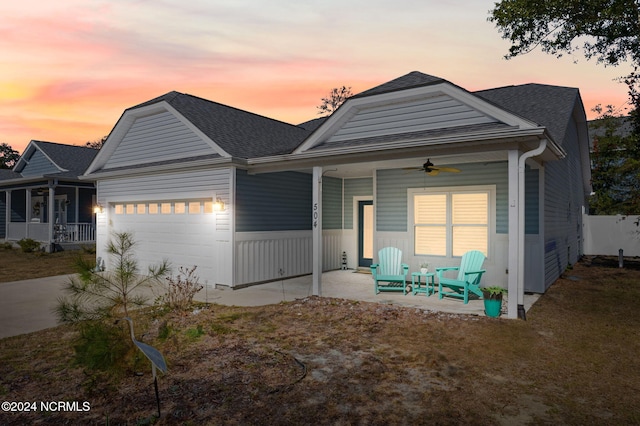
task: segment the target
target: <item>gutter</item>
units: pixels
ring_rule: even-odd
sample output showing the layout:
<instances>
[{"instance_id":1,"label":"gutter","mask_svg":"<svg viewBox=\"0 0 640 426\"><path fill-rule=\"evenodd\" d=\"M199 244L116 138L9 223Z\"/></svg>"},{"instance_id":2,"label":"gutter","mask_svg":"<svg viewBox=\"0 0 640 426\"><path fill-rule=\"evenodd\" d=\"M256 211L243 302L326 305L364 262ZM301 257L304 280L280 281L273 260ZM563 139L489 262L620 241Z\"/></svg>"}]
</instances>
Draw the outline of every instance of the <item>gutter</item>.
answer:
<instances>
[{"instance_id":1,"label":"gutter","mask_svg":"<svg viewBox=\"0 0 640 426\"><path fill-rule=\"evenodd\" d=\"M519 157L518 164L518 263L517 286L517 304L518 318L526 320L526 315L524 305L524 284L525 252L525 166L526 160L535 156L542 154L545 150L547 146L547 139L541 139L538 147L530 151L525 152Z\"/></svg>"}]
</instances>

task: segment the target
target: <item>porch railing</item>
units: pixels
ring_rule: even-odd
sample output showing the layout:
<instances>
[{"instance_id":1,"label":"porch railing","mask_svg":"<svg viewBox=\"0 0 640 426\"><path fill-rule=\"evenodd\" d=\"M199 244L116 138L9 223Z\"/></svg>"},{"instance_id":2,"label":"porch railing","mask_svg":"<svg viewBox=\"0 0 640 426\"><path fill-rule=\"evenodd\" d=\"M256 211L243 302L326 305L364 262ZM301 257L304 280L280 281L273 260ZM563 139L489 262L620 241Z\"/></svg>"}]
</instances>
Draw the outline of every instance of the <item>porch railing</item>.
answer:
<instances>
[{"instance_id":1,"label":"porch railing","mask_svg":"<svg viewBox=\"0 0 640 426\"><path fill-rule=\"evenodd\" d=\"M49 236L49 223L27 222L29 223L21 222L22 223L13 222L7 224L7 239L12 240L19 240L25 238L29 238L43 242L48 242L52 239L56 242L95 242L95 226L91 223L68 223L64 225L54 225L54 234L51 239Z\"/></svg>"}]
</instances>

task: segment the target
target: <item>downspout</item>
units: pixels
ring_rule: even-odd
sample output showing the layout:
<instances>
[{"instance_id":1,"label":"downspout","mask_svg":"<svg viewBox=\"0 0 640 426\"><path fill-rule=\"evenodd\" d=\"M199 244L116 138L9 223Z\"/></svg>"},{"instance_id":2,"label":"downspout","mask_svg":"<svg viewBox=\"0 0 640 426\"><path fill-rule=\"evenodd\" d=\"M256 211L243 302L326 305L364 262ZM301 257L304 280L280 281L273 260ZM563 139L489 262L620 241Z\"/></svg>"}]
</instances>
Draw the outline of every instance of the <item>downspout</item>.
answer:
<instances>
[{"instance_id":1,"label":"downspout","mask_svg":"<svg viewBox=\"0 0 640 426\"><path fill-rule=\"evenodd\" d=\"M518 204L518 232L519 236L518 241L518 273L517 284L518 318L526 320L526 314L524 306L524 293L525 239L525 164L527 159L542 154L547 146L547 139L541 139L539 145L536 149L524 153L519 157L518 168Z\"/></svg>"}]
</instances>

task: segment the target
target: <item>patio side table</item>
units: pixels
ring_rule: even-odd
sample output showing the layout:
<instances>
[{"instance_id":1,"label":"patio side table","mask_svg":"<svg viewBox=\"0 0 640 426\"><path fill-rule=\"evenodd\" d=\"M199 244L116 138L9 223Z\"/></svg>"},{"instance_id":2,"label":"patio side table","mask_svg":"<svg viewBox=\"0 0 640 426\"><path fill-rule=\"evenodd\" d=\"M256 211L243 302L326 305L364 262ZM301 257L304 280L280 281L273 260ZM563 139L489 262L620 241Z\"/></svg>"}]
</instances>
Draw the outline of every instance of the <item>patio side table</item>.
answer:
<instances>
[{"instance_id":1,"label":"patio side table","mask_svg":"<svg viewBox=\"0 0 640 426\"><path fill-rule=\"evenodd\" d=\"M430 273L414 272L411 274L412 280L412 291L414 296L418 293L424 293L428 296L434 294L435 288L435 283L434 281L435 273ZM425 280L423 287L421 282L423 276Z\"/></svg>"}]
</instances>

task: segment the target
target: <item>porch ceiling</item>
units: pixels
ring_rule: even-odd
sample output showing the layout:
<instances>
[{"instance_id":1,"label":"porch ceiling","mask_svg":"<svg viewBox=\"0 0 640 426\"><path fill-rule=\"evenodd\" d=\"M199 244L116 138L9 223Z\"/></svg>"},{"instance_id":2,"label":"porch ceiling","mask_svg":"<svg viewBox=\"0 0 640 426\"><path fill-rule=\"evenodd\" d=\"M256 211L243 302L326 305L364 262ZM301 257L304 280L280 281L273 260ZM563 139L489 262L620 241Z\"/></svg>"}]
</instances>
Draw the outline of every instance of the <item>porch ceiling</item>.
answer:
<instances>
[{"instance_id":1,"label":"porch ceiling","mask_svg":"<svg viewBox=\"0 0 640 426\"><path fill-rule=\"evenodd\" d=\"M456 165L468 163L475 163L479 162L486 163L500 161L507 161L507 151L491 151L470 154L435 156L418 156L410 158L395 159L389 160L382 160L334 165L324 167L324 176L343 178L372 177L374 170L385 169L394 169L414 167L420 167L429 159L438 166Z\"/></svg>"}]
</instances>

